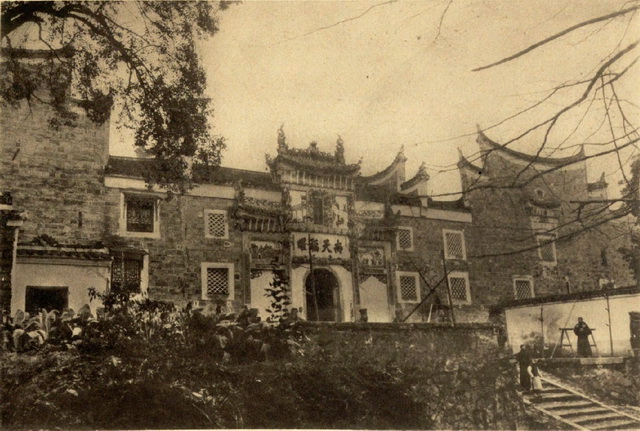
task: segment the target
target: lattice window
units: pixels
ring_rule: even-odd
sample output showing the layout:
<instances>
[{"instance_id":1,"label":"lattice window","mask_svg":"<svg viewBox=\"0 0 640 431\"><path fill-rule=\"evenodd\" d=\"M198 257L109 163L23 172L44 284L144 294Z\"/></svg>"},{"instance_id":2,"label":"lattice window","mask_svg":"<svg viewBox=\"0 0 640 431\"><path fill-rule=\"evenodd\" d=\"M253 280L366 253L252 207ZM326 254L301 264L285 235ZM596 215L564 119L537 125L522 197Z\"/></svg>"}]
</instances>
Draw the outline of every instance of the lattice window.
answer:
<instances>
[{"instance_id":1,"label":"lattice window","mask_svg":"<svg viewBox=\"0 0 640 431\"><path fill-rule=\"evenodd\" d=\"M133 196L126 196L126 230L130 232L154 233L155 211L156 199L154 198Z\"/></svg>"},{"instance_id":2,"label":"lattice window","mask_svg":"<svg viewBox=\"0 0 640 431\"><path fill-rule=\"evenodd\" d=\"M219 238L224 239L228 238L228 229L227 212L222 210L205 210L205 237L210 238Z\"/></svg>"},{"instance_id":3,"label":"lattice window","mask_svg":"<svg viewBox=\"0 0 640 431\"><path fill-rule=\"evenodd\" d=\"M409 251L413 249L413 232L411 228L399 228L397 234L397 243L398 249L403 250Z\"/></svg>"},{"instance_id":4,"label":"lattice window","mask_svg":"<svg viewBox=\"0 0 640 431\"><path fill-rule=\"evenodd\" d=\"M229 273L227 268L207 268L207 295L228 295L229 291Z\"/></svg>"},{"instance_id":5,"label":"lattice window","mask_svg":"<svg viewBox=\"0 0 640 431\"><path fill-rule=\"evenodd\" d=\"M452 272L449 276L449 284L451 291L451 295L454 302L471 302L469 286L468 275L469 274L460 272Z\"/></svg>"},{"instance_id":6,"label":"lattice window","mask_svg":"<svg viewBox=\"0 0 640 431\"><path fill-rule=\"evenodd\" d=\"M533 287L532 280L528 278L514 278L514 291L515 299L525 299L534 297L533 291Z\"/></svg>"},{"instance_id":7,"label":"lattice window","mask_svg":"<svg viewBox=\"0 0 640 431\"><path fill-rule=\"evenodd\" d=\"M444 240L445 255L446 259L454 259L465 260L466 258L464 235L462 231L443 230Z\"/></svg>"},{"instance_id":8,"label":"lattice window","mask_svg":"<svg viewBox=\"0 0 640 431\"><path fill-rule=\"evenodd\" d=\"M116 255L112 263L111 278L111 290L118 292L130 292L135 293L141 291L141 282L142 260L126 258Z\"/></svg>"},{"instance_id":9,"label":"lattice window","mask_svg":"<svg viewBox=\"0 0 640 431\"><path fill-rule=\"evenodd\" d=\"M418 275L415 273L397 273L398 286L399 292L399 301L404 302L417 302L420 296L419 289L419 284Z\"/></svg>"},{"instance_id":10,"label":"lattice window","mask_svg":"<svg viewBox=\"0 0 640 431\"><path fill-rule=\"evenodd\" d=\"M554 236L546 235L539 235L537 237L539 256L542 262L549 263L556 263L556 249L555 245Z\"/></svg>"},{"instance_id":11,"label":"lattice window","mask_svg":"<svg viewBox=\"0 0 640 431\"><path fill-rule=\"evenodd\" d=\"M202 279L202 298L206 300L221 296L225 296L232 300L234 293L234 282L233 275L234 273L233 264L209 263L202 263L202 269L201 273Z\"/></svg>"}]
</instances>

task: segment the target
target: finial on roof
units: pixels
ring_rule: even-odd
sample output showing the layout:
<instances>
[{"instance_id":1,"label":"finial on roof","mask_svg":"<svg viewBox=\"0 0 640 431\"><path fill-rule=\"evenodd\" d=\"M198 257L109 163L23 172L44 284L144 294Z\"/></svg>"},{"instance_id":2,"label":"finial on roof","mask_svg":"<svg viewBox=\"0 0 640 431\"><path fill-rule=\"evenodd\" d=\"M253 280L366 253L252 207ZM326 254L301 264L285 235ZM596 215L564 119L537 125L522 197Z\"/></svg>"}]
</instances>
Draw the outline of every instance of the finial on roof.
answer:
<instances>
[{"instance_id":1,"label":"finial on roof","mask_svg":"<svg viewBox=\"0 0 640 431\"><path fill-rule=\"evenodd\" d=\"M404 145L402 145L397 155L396 156L396 160L403 161L403 162L407 160L406 156L404 154Z\"/></svg>"},{"instance_id":2,"label":"finial on roof","mask_svg":"<svg viewBox=\"0 0 640 431\"><path fill-rule=\"evenodd\" d=\"M336 143L335 158L337 162L345 164L344 149L344 142L341 137L339 134Z\"/></svg>"},{"instance_id":3,"label":"finial on roof","mask_svg":"<svg viewBox=\"0 0 640 431\"><path fill-rule=\"evenodd\" d=\"M417 173L416 172L416 177L419 177L425 179L429 179L429 176L426 169L426 164L423 162L419 167Z\"/></svg>"},{"instance_id":4,"label":"finial on roof","mask_svg":"<svg viewBox=\"0 0 640 431\"><path fill-rule=\"evenodd\" d=\"M288 148L286 142L286 137L283 129L284 125L285 124L281 124L280 128L278 130L278 136L277 140L278 144L278 150L285 150Z\"/></svg>"},{"instance_id":5,"label":"finial on roof","mask_svg":"<svg viewBox=\"0 0 640 431\"><path fill-rule=\"evenodd\" d=\"M310 141L309 150L313 153L315 153L319 152L317 145L318 145L316 141L312 141L311 143Z\"/></svg>"}]
</instances>

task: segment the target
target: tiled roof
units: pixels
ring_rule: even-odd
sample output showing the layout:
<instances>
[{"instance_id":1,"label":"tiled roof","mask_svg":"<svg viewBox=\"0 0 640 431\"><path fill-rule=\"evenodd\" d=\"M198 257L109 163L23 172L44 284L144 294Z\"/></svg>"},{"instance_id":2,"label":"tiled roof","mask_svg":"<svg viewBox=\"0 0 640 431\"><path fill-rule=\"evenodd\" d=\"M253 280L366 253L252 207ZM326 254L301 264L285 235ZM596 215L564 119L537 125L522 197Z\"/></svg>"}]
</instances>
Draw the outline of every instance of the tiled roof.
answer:
<instances>
[{"instance_id":1,"label":"tiled roof","mask_svg":"<svg viewBox=\"0 0 640 431\"><path fill-rule=\"evenodd\" d=\"M484 145L489 148L489 151L494 151L498 153L504 153L516 158L529 162L536 163L542 163L550 165L561 165L573 163L585 158L583 146L578 153L568 157L558 158L544 157L522 153L509 148L505 145L498 144L490 139L479 129L477 137L477 141L481 146Z\"/></svg>"},{"instance_id":2,"label":"tiled roof","mask_svg":"<svg viewBox=\"0 0 640 431\"><path fill-rule=\"evenodd\" d=\"M339 161L333 155L315 150L309 149L288 149L284 150L279 150L278 155L273 161L273 164L283 163L288 164L300 169L320 171L327 173L333 173L352 176L357 175L360 169L360 164L346 164Z\"/></svg>"},{"instance_id":3,"label":"tiled roof","mask_svg":"<svg viewBox=\"0 0 640 431\"><path fill-rule=\"evenodd\" d=\"M373 183L382 179L388 175L397 168L399 164L404 162L408 159L404 155L403 150L401 150L396 156L391 164L383 170L369 176L363 176L359 179L364 183Z\"/></svg>"},{"instance_id":4,"label":"tiled roof","mask_svg":"<svg viewBox=\"0 0 640 431\"><path fill-rule=\"evenodd\" d=\"M421 183L429 180L429 176L426 171L425 165L423 163L416 173L413 178L404 182L400 185L400 190L404 191L413 187Z\"/></svg>"},{"instance_id":5,"label":"tiled roof","mask_svg":"<svg viewBox=\"0 0 640 431\"><path fill-rule=\"evenodd\" d=\"M57 258L68 259L93 260L108 261L112 258L111 257L107 248L90 248L68 247L46 246L19 245L17 249L17 257Z\"/></svg>"},{"instance_id":6,"label":"tiled roof","mask_svg":"<svg viewBox=\"0 0 640 431\"><path fill-rule=\"evenodd\" d=\"M588 191L593 191L603 189L608 187L608 183L605 181L605 177L603 172L601 176L598 181L592 183L588 183L587 186Z\"/></svg>"},{"instance_id":7,"label":"tiled roof","mask_svg":"<svg viewBox=\"0 0 640 431\"><path fill-rule=\"evenodd\" d=\"M274 190L278 189L278 185L273 182L270 174L266 172L260 172L238 169L223 167L213 167L209 168L201 167L194 167L194 178L197 182L227 185L234 185L241 179L243 186L247 187ZM151 170L155 169L155 164L153 159L147 159L127 157L110 156L104 172L108 175L113 175L144 179Z\"/></svg>"},{"instance_id":8,"label":"tiled roof","mask_svg":"<svg viewBox=\"0 0 640 431\"><path fill-rule=\"evenodd\" d=\"M416 206L421 206L421 202L420 197L413 195L406 195L391 191L383 186L377 186L369 185L358 189L355 196L359 200L383 203L388 201L390 204ZM441 201L428 198L428 208L440 209L445 210L470 212L470 209L464 203L463 198L453 201Z\"/></svg>"},{"instance_id":9,"label":"tiled roof","mask_svg":"<svg viewBox=\"0 0 640 431\"><path fill-rule=\"evenodd\" d=\"M429 198L428 204L428 208L440 209L444 210L459 211L470 212L470 210L465 204L463 199L461 198L457 200L451 201L437 201Z\"/></svg>"},{"instance_id":10,"label":"tiled roof","mask_svg":"<svg viewBox=\"0 0 640 431\"><path fill-rule=\"evenodd\" d=\"M503 310L506 308L510 308L522 306L558 302L574 302L579 300L609 296L614 296L640 293L640 286L636 285L637 286L631 286L613 289L606 289L577 292L566 294L558 294L518 300L511 300L502 302L493 307L497 310Z\"/></svg>"},{"instance_id":11,"label":"tiled roof","mask_svg":"<svg viewBox=\"0 0 640 431\"><path fill-rule=\"evenodd\" d=\"M483 169L480 167L476 165L471 162L461 154L460 155L460 159L457 165L459 169L460 168L467 168L475 172L480 175L482 174Z\"/></svg>"}]
</instances>

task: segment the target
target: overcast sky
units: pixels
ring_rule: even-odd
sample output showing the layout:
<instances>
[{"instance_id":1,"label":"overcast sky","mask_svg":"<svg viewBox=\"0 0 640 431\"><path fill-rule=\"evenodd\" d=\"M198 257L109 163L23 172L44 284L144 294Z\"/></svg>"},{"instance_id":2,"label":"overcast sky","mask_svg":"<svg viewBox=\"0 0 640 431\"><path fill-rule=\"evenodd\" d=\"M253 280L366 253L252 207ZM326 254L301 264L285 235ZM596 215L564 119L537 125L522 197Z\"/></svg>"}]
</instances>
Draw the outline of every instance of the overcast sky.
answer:
<instances>
[{"instance_id":1,"label":"overcast sky","mask_svg":"<svg viewBox=\"0 0 640 431\"><path fill-rule=\"evenodd\" d=\"M514 62L480 72L470 71L475 67L490 63L571 25L622 8L623 1L495 1L456 0L450 1L308 2L246 1L220 13L220 32L201 47L215 111L214 132L226 136L228 146L223 159L224 166L265 171L264 153L275 154L277 129L282 123L290 146L305 147L314 139L322 150L333 152L338 133L345 142L347 162L354 163L363 158L362 171L366 176L386 167L404 144L409 178L422 162L426 162L434 195L459 189L458 173L447 170L458 161L458 148L471 157L477 150L474 136L454 138L475 132L477 124L488 128L542 98L556 84L586 76L618 44L637 39L639 29L623 20L595 26L543 47ZM487 132L490 138L503 143L531 125L546 112L539 110L531 115L519 117ZM598 127L598 109L594 107L592 125L583 120L582 129L562 145L568 149L553 156L566 156L578 150L574 145L586 139ZM512 148L535 153L539 134L514 144ZM112 154L133 154L127 141L114 135ZM629 79L620 85L625 98L637 102L639 94ZM611 160L590 167L590 179L598 178L602 170L616 171ZM572 130L581 115L573 115L571 120L560 125L562 130ZM629 104L629 114L638 120L638 110ZM548 108L557 108L563 100L557 98ZM557 144L565 137L555 136Z\"/></svg>"}]
</instances>

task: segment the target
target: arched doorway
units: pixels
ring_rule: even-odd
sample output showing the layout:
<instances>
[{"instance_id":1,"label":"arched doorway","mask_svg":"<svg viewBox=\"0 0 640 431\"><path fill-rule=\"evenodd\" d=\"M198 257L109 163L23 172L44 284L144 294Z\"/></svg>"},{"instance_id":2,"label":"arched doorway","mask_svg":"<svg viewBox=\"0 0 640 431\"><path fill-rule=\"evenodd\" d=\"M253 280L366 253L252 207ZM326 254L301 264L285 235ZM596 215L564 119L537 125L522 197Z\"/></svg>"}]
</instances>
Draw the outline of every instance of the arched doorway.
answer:
<instances>
[{"instance_id":1,"label":"arched doorway","mask_svg":"<svg viewBox=\"0 0 640 431\"><path fill-rule=\"evenodd\" d=\"M306 278L305 285L307 320L312 321L339 321L339 282L335 275L327 269L321 268L313 270Z\"/></svg>"}]
</instances>

